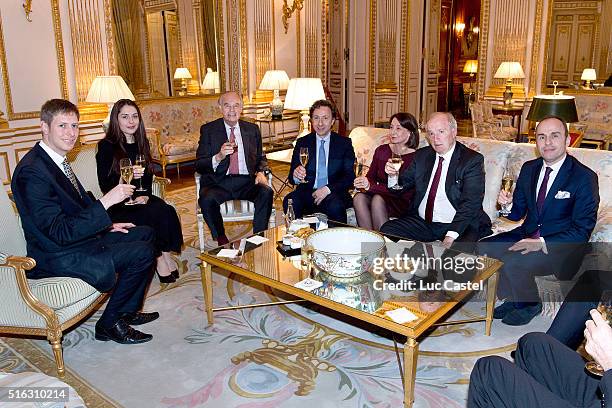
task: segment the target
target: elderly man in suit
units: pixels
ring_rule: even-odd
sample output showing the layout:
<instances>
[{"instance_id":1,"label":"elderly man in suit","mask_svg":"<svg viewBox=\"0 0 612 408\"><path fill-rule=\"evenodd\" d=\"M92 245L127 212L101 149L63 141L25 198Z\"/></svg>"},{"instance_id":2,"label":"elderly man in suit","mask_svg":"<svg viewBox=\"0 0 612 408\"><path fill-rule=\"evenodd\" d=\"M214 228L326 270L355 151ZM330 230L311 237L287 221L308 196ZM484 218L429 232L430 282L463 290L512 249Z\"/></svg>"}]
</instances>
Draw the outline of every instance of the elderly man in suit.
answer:
<instances>
[{"instance_id":1,"label":"elderly man in suit","mask_svg":"<svg viewBox=\"0 0 612 408\"><path fill-rule=\"evenodd\" d=\"M541 157L524 163L519 174L514 194L501 190L498 197L499 204L512 205L511 212L507 218L513 221L524 219L520 226L510 231L483 240L479 245L479 252L501 260L505 263L500 271L497 296L507 301L495 309L494 317L509 325L523 325L529 323L542 309L534 277L538 275L554 275L563 280L570 280L579 269L587 244L596 222L599 203L598 177L593 171L568 154L566 149L570 142L567 125L562 119L551 117L541 121L536 128L536 145Z\"/></svg>"},{"instance_id":2,"label":"elderly man in suit","mask_svg":"<svg viewBox=\"0 0 612 408\"><path fill-rule=\"evenodd\" d=\"M387 221L381 228L381 232L395 236L423 242L441 241L447 248L456 243L464 250L472 250L479 239L491 233L491 221L484 211L482 205L485 187L484 159L481 154L456 141L457 124L452 114L444 112L433 113L427 123L427 134L429 145L416 151L414 159L410 166L399 174L399 184L404 188L400 192L414 188L415 194L411 213L403 218ZM389 161L384 169L390 177L398 177L398 172Z\"/></svg>"},{"instance_id":3,"label":"elderly man in suit","mask_svg":"<svg viewBox=\"0 0 612 408\"><path fill-rule=\"evenodd\" d=\"M15 169L11 187L21 219L27 244L27 254L37 262L35 268L28 272L28 277L33 279L59 276L80 278L102 292L112 291L106 307L95 328L95 338L104 341L110 340L125 344L141 343L151 340L152 336L133 329L131 325L145 324L159 317L158 312L146 313L137 312L141 307L146 288L151 278L152 266L155 260L153 240L153 230L148 227L137 227L130 223L112 223L106 209L133 195L134 186L127 184L119 184L98 200L92 199L79 182L66 159L66 155L73 147L78 137L79 113L75 105L65 100L53 99L46 102L41 109L41 121L42 141L36 144L19 162Z\"/></svg>"},{"instance_id":4,"label":"elderly man in suit","mask_svg":"<svg viewBox=\"0 0 612 408\"><path fill-rule=\"evenodd\" d=\"M261 134L258 126L240 119L242 108L242 98L237 92L232 91L221 94L218 104L223 117L201 126L199 144L196 156L196 170L201 174L199 203L205 221L219 245L228 243L220 210L221 204L228 200L239 199L253 201L255 208L253 227L254 234L267 230L273 203L273 191L268 184L268 175L270 171L263 151Z\"/></svg>"},{"instance_id":5,"label":"elderly man in suit","mask_svg":"<svg viewBox=\"0 0 612 408\"><path fill-rule=\"evenodd\" d=\"M313 132L297 140L292 156L289 181L296 186L295 190L287 195L284 200L284 210L287 211L288 200L292 199L295 215L299 218L306 214L321 212L327 215L329 220L343 223L347 222L346 209L353 204L349 192L355 177L353 167L355 160L355 154L350 138L341 136L331 130L337 115L335 108L328 100L318 100L310 107L310 115ZM309 153L309 159L305 168L300 162L300 150L305 147Z\"/></svg>"}]
</instances>

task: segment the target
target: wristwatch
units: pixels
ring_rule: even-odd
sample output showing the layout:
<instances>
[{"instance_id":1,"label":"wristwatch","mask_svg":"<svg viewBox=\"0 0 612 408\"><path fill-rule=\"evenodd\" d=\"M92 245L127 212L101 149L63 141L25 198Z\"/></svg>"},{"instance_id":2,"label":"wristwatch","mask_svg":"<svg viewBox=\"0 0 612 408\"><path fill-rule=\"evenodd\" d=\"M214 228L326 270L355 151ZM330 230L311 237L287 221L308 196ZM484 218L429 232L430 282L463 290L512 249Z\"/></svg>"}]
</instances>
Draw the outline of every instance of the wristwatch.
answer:
<instances>
[{"instance_id":1,"label":"wristwatch","mask_svg":"<svg viewBox=\"0 0 612 408\"><path fill-rule=\"evenodd\" d=\"M267 168L263 170L263 174L267 177L269 177L272 172L271 171L269 168Z\"/></svg>"}]
</instances>

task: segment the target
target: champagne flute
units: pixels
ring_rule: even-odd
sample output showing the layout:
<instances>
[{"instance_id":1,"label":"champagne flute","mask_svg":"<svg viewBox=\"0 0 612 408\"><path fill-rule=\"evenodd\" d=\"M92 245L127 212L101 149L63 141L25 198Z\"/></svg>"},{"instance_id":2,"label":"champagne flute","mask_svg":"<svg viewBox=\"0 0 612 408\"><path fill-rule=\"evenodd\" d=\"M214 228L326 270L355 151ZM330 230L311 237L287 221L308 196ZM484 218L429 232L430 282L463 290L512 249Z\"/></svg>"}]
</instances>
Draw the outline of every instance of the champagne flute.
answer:
<instances>
[{"instance_id":1,"label":"champagne flute","mask_svg":"<svg viewBox=\"0 0 612 408\"><path fill-rule=\"evenodd\" d=\"M501 189L507 193L511 193L515 178L513 172L507 167L503 175ZM510 204L502 204L501 209L499 213L502 216L508 216L511 212L510 208Z\"/></svg>"},{"instance_id":2,"label":"champagne flute","mask_svg":"<svg viewBox=\"0 0 612 408\"><path fill-rule=\"evenodd\" d=\"M612 290L603 291L597 310L599 311L603 318L608 324L612 326ZM603 367L593 360L585 363L586 370L593 374L597 376L603 376L604 372Z\"/></svg>"},{"instance_id":3,"label":"champagne flute","mask_svg":"<svg viewBox=\"0 0 612 408\"><path fill-rule=\"evenodd\" d=\"M301 147L300 150L300 162L303 167L306 168L308 162L309 156L309 152L307 147ZM304 179L299 183L307 183L306 178L305 176Z\"/></svg>"},{"instance_id":4,"label":"champagne flute","mask_svg":"<svg viewBox=\"0 0 612 408\"><path fill-rule=\"evenodd\" d=\"M144 155L142 154L137 154L135 158L135 162L136 166L140 167L145 168L146 160ZM145 192L146 191L142 186L142 180L144 177L144 172L143 175L139 180L139 187L135 191L141 192Z\"/></svg>"},{"instance_id":5,"label":"champagne flute","mask_svg":"<svg viewBox=\"0 0 612 408\"><path fill-rule=\"evenodd\" d=\"M133 167L131 162L129 158L121 158L120 161L120 169L121 177L126 184L130 184L133 178ZM125 202L125 205L133 205L137 203L130 196L129 200Z\"/></svg>"},{"instance_id":6,"label":"champagne flute","mask_svg":"<svg viewBox=\"0 0 612 408\"><path fill-rule=\"evenodd\" d=\"M393 152L390 160L395 170L398 172L397 177L397 183L389 188L396 190L400 190L403 188L399 183L399 171L403 163L403 160L400 154Z\"/></svg>"},{"instance_id":7,"label":"champagne flute","mask_svg":"<svg viewBox=\"0 0 612 408\"><path fill-rule=\"evenodd\" d=\"M356 159L354 165L354 172L356 176L356 178L361 177L364 175L366 166L362 163L360 163L358 159ZM365 192L365 188L357 188L356 190L359 192Z\"/></svg>"}]
</instances>

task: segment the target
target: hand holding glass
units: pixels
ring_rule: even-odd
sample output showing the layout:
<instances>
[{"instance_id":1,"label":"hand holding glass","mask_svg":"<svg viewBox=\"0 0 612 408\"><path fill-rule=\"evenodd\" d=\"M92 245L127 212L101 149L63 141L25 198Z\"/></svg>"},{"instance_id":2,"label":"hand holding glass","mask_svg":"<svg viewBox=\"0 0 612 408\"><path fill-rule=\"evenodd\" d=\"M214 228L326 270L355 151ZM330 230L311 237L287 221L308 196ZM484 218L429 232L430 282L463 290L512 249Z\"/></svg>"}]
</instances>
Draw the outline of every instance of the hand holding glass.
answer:
<instances>
[{"instance_id":1,"label":"hand holding glass","mask_svg":"<svg viewBox=\"0 0 612 408\"><path fill-rule=\"evenodd\" d=\"M120 169L121 177L126 184L130 184L133 178L133 167L131 162L129 158L120 159ZM124 203L126 205L132 205L136 204L136 203L131 196L130 199Z\"/></svg>"},{"instance_id":2,"label":"hand holding glass","mask_svg":"<svg viewBox=\"0 0 612 408\"><path fill-rule=\"evenodd\" d=\"M597 309L607 323L612 326L612 290L607 290L603 292ZM585 365L586 370L593 374L597 376L603 376L604 370L602 366L595 361L588 361Z\"/></svg>"},{"instance_id":3,"label":"hand holding glass","mask_svg":"<svg viewBox=\"0 0 612 408\"><path fill-rule=\"evenodd\" d=\"M513 173L510 169L506 169L503 176L502 181L501 190L511 194L514 183L515 177ZM501 204L501 208L500 212L499 212L501 216L505 216L509 215L511 211L510 208L510 203L505 204Z\"/></svg>"},{"instance_id":4,"label":"hand holding glass","mask_svg":"<svg viewBox=\"0 0 612 408\"><path fill-rule=\"evenodd\" d=\"M364 176L366 166L362 163L360 163L357 159L354 164L354 174L355 172L356 179ZM362 192L366 192L365 188L357 188L357 191Z\"/></svg>"},{"instance_id":5,"label":"hand holding glass","mask_svg":"<svg viewBox=\"0 0 612 408\"><path fill-rule=\"evenodd\" d=\"M144 171L146 162L145 157L143 154L137 154L135 160L135 165L142 168ZM143 172L143 176L139 178L139 187L134 191L142 192L146 191L142 186L142 178L144 177L144 173Z\"/></svg>"},{"instance_id":6,"label":"hand holding glass","mask_svg":"<svg viewBox=\"0 0 612 408\"><path fill-rule=\"evenodd\" d=\"M300 162L303 167L306 168L309 159L309 155L308 148L304 147L300 147ZM305 176L304 179L299 182L301 183L307 183L306 178Z\"/></svg>"},{"instance_id":7,"label":"hand holding glass","mask_svg":"<svg viewBox=\"0 0 612 408\"><path fill-rule=\"evenodd\" d=\"M399 183L399 171L403 163L403 160L400 154L396 153L392 153L392 158L391 156L390 161L394 168L398 173L396 177L397 177L397 183L389 188L396 190L400 190L403 188L402 187Z\"/></svg>"}]
</instances>

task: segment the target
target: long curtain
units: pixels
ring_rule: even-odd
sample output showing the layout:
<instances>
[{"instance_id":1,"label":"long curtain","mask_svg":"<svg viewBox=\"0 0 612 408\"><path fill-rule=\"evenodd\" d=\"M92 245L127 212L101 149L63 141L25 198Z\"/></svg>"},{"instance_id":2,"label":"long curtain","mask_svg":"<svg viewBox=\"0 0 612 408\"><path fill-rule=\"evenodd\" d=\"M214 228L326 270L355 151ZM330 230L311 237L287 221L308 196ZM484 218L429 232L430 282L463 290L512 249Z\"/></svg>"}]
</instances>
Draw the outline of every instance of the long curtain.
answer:
<instances>
[{"instance_id":1,"label":"long curtain","mask_svg":"<svg viewBox=\"0 0 612 408\"><path fill-rule=\"evenodd\" d=\"M206 67L210 67L214 71L218 71L217 62L217 47L215 23L216 23L215 15L216 11L216 0L205 0L203 3L203 25L204 43L203 41L204 49L204 56Z\"/></svg>"},{"instance_id":2,"label":"long curtain","mask_svg":"<svg viewBox=\"0 0 612 408\"><path fill-rule=\"evenodd\" d=\"M114 34L118 74L122 76L132 91L134 92L140 89L145 85L143 76L144 70L144 57L142 47L143 35L143 12L141 4L138 0L113 0L112 3Z\"/></svg>"}]
</instances>

